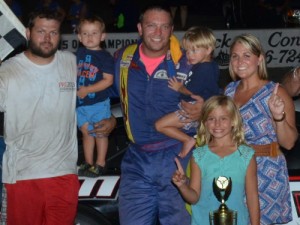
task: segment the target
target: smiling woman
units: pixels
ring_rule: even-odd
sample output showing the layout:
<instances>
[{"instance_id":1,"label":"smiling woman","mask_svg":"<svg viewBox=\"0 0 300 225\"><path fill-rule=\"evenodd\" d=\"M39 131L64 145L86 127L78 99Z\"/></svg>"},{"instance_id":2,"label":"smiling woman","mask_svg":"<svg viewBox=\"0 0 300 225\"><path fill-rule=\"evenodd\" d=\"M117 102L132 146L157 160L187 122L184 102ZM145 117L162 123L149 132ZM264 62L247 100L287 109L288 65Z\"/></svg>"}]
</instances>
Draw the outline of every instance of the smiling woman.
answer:
<instances>
[{"instance_id":1,"label":"smiling woman","mask_svg":"<svg viewBox=\"0 0 300 225\"><path fill-rule=\"evenodd\" d=\"M229 69L231 77L236 81L229 84L225 90L225 94L232 97L239 107L243 119L246 141L255 149L256 153L258 184L259 196L261 204L261 219L260 224L281 223L286 223L292 220L292 210L286 160L279 147L279 145L284 147L289 150L293 147L298 136L297 130L295 124L294 104L285 89L272 81L268 80L266 67L265 56L262 46L257 38L250 34L243 34L234 39L230 48L230 64ZM270 195L270 191L274 186L281 187L278 195ZM281 203L279 211L276 210L278 201ZM270 171L277 174L276 178L270 175ZM275 211L277 211L275 219L273 216Z\"/></svg>"}]
</instances>

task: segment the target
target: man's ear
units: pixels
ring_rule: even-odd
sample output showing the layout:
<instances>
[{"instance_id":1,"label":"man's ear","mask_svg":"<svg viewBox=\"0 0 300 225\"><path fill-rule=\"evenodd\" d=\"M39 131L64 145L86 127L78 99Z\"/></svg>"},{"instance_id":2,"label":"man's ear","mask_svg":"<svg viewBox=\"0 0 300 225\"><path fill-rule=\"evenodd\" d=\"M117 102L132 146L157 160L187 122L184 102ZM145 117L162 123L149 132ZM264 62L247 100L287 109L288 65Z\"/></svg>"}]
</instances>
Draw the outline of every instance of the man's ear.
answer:
<instances>
[{"instance_id":1,"label":"man's ear","mask_svg":"<svg viewBox=\"0 0 300 225\"><path fill-rule=\"evenodd\" d=\"M28 28L26 28L26 36L27 40L30 40L30 29Z\"/></svg>"},{"instance_id":2,"label":"man's ear","mask_svg":"<svg viewBox=\"0 0 300 225\"><path fill-rule=\"evenodd\" d=\"M138 23L137 25L139 36L142 36L142 28L141 23Z\"/></svg>"}]
</instances>

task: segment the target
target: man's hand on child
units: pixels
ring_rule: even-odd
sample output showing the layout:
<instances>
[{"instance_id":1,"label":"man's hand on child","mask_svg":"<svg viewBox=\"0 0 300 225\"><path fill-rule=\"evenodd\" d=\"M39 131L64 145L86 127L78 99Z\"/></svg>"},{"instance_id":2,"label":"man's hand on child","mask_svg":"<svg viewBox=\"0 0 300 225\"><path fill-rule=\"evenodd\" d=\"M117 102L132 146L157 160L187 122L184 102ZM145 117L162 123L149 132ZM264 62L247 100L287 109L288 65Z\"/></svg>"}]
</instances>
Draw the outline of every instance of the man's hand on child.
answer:
<instances>
[{"instance_id":1,"label":"man's hand on child","mask_svg":"<svg viewBox=\"0 0 300 225\"><path fill-rule=\"evenodd\" d=\"M96 137L105 137L109 136L109 135L116 126L116 120L114 116L109 117L111 118L101 120L101 121L94 124L94 129L88 132L91 134L96 134Z\"/></svg>"},{"instance_id":2,"label":"man's hand on child","mask_svg":"<svg viewBox=\"0 0 300 225\"><path fill-rule=\"evenodd\" d=\"M182 121L187 123L192 121L199 120L203 103L204 103L204 99L200 96L196 95L191 95L191 96L195 101L196 102L192 104L192 103L184 101L184 100L181 101L181 105L183 109L183 110L179 111L181 112L179 113L188 119Z\"/></svg>"}]
</instances>

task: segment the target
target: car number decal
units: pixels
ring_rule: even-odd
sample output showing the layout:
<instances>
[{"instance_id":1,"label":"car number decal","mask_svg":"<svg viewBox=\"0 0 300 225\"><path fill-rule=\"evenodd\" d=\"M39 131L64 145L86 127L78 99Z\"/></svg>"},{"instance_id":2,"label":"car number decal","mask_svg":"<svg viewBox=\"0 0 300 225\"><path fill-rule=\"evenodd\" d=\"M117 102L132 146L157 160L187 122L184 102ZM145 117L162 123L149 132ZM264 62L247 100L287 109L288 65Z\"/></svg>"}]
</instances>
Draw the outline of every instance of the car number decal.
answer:
<instances>
[{"instance_id":1,"label":"car number decal","mask_svg":"<svg viewBox=\"0 0 300 225\"><path fill-rule=\"evenodd\" d=\"M120 176L99 176L101 177L93 178L83 177L79 177L80 186L79 195L79 199L99 199L112 200L116 200L118 196L118 193Z\"/></svg>"}]
</instances>

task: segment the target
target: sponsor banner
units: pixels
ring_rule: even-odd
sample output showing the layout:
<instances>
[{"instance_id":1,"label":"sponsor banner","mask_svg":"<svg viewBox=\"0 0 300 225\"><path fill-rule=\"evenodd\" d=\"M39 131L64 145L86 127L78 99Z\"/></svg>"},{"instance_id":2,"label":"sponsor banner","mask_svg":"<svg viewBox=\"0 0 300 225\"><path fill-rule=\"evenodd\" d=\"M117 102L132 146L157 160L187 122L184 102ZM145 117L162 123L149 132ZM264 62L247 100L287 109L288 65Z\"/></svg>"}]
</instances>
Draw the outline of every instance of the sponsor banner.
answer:
<instances>
[{"instance_id":1,"label":"sponsor banner","mask_svg":"<svg viewBox=\"0 0 300 225\"><path fill-rule=\"evenodd\" d=\"M133 43L137 42L137 41L139 37L137 33L107 33L107 35L104 43L103 44L103 48L104 48L109 52L112 54L118 49ZM74 52L76 51L80 44L78 40L77 35L73 34L63 34L61 38L60 47L60 49L65 49Z\"/></svg>"},{"instance_id":2,"label":"sponsor banner","mask_svg":"<svg viewBox=\"0 0 300 225\"><path fill-rule=\"evenodd\" d=\"M227 68L229 61L229 47L234 37L244 33L251 33L259 38L264 48L266 55L267 67L294 67L300 65L300 28L294 28L288 29L282 28L284 29L246 30L215 30L214 33L217 39L217 44L214 56L218 62L221 68ZM118 49L132 43L136 42L139 37L137 33L108 33L104 45L105 49L112 54ZM75 52L79 45L79 42L76 35L72 34L62 35L61 46L60 44L61 49L66 49ZM184 32L176 32L174 33L180 40L184 33Z\"/></svg>"}]
</instances>

